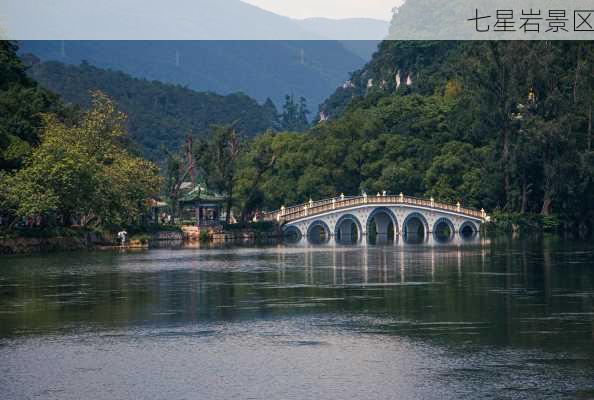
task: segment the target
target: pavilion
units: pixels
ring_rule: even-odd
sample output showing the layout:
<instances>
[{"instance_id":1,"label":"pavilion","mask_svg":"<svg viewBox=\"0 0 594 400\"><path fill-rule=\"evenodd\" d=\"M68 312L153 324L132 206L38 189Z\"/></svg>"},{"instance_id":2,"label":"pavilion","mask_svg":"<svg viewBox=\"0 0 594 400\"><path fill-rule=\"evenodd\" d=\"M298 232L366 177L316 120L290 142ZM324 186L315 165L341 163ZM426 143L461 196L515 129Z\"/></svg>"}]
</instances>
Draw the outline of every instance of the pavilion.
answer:
<instances>
[{"instance_id":1,"label":"pavilion","mask_svg":"<svg viewBox=\"0 0 594 400\"><path fill-rule=\"evenodd\" d=\"M226 200L224 196L211 191L204 185L198 184L182 196L179 201L180 209L180 214L182 221L192 221L198 226L209 226L218 225L225 221L223 209Z\"/></svg>"}]
</instances>

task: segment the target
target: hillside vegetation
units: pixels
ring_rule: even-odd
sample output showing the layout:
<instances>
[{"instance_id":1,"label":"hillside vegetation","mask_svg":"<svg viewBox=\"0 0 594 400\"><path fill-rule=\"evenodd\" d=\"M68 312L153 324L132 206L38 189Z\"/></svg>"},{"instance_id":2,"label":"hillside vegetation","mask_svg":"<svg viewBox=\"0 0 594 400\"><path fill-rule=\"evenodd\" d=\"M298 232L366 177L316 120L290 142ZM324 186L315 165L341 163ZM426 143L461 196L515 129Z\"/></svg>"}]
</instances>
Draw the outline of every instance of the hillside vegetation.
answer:
<instances>
[{"instance_id":1,"label":"hillside vegetation","mask_svg":"<svg viewBox=\"0 0 594 400\"><path fill-rule=\"evenodd\" d=\"M594 48L590 42L411 42L385 41L370 63L359 71L324 104L324 111L329 118L304 135L268 135L257 138L258 147L269 147L277 156L274 167L266 171L260 181L263 206L269 208L343 193L354 194L364 190L372 194L379 191L429 197L502 213L515 214L531 213L554 217L558 222L573 226L591 227L594 216L594 152L592 148L592 104L594 97Z\"/></svg>"},{"instance_id":2,"label":"hillside vegetation","mask_svg":"<svg viewBox=\"0 0 594 400\"><path fill-rule=\"evenodd\" d=\"M162 157L161 145L171 151L177 151L189 132L198 136L206 135L210 124L235 123L237 131L248 137L274 127L276 123L277 111L275 107L270 101L261 105L245 94L237 93L225 96L206 92L197 92L180 86L134 78L124 73L101 69L86 63L76 66L66 65L55 62L35 63L29 70L29 76L51 91L59 94L64 101L87 109L91 104L90 92L96 90L103 92L118 104L119 109L128 114L128 129L132 139L140 146L139 150L145 157L156 160Z\"/></svg>"}]
</instances>

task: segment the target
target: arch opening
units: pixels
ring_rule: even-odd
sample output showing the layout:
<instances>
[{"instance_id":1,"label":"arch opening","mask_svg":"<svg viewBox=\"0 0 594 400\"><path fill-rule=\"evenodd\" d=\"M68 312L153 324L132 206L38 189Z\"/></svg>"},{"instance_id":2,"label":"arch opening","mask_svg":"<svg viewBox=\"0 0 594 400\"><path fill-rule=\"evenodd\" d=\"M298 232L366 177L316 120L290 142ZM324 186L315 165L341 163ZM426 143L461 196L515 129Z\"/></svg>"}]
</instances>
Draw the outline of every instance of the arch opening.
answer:
<instances>
[{"instance_id":1,"label":"arch opening","mask_svg":"<svg viewBox=\"0 0 594 400\"><path fill-rule=\"evenodd\" d=\"M328 227L324 222L320 221L315 221L309 226L307 234L307 238L310 243L315 244L324 244L330 241L330 231Z\"/></svg>"},{"instance_id":2,"label":"arch opening","mask_svg":"<svg viewBox=\"0 0 594 400\"><path fill-rule=\"evenodd\" d=\"M336 224L335 233L335 239L337 243L342 244L354 244L359 242L362 236L361 226L358 220L355 216L351 215L345 215L338 220Z\"/></svg>"},{"instance_id":3,"label":"arch opening","mask_svg":"<svg viewBox=\"0 0 594 400\"><path fill-rule=\"evenodd\" d=\"M415 243L423 243L428 235L428 225L425 219L421 214L417 213L411 213L406 219L403 225L404 240L408 243L414 244Z\"/></svg>"},{"instance_id":4,"label":"arch opening","mask_svg":"<svg viewBox=\"0 0 594 400\"><path fill-rule=\"evenodd\" d=\"M435 222L433 230L433 235L435 240L440 243L445 243L449 242L454 238L455 230L454 226L452 222L446 218L440 218Z\"/></svg>"},{"instance_id":5,"label":"arch opening","mask_svg":"<svg viewBox=\"0 0 594 400\"><path fill-rule=\"evenodd\" d=\"M375 245L376 244L380 245L383 244L394 243L397 232L397 219L389 209L379 208L374 211L368 218L367 231L368 242Z\"/></svg>"},{"instance_id":6,"label":"arch opening","mask_svg":"<svg viewBox=\"0 0 594 400\"><path fill-rule=\"evenodd\" d=\"M465 222L460 228L459 232L462 239L466 240L470 240L475 238L478 232L476 228L473 223L469 222Z\"/></svg>"},{"instance_id":7,"label":"arch opening","mask_svg":"<svg viewBox=\"0 0 594 400\"><path fill-rule=\"evenodd\" d=\"M283 229L283 240L288 243L295 244L293 243L297 243L302 239L302 235L301 232L297 227L293 226L290 226Z\"/></svg>"}]
</instances>

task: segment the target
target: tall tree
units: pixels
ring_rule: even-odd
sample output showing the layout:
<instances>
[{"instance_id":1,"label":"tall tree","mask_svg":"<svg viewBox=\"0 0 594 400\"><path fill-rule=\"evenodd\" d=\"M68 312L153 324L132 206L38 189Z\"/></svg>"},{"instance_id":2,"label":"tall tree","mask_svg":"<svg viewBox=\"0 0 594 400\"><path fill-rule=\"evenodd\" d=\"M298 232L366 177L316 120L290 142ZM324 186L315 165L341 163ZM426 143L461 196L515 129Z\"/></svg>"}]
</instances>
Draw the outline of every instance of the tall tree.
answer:
<instances>
[{"instance_id":1,"label":"tall tree","mask_svg":"<svg viewBox=\"0 0 594 400\"><path fill-rule=\"evenodd\" d=\"M295 99L294 94L286 95L285 99L285 103L283 106L283 112L281 118L281 126L283 130L300 132L306 130L309 125L308 119L309 111L307 108L306 100L304 97L300 97L298 103Z\"/></svg>"},{"instance_id":2,"label":"tall tree","mask_svg":"<svg viewBox=\"0 0 594 400\"><path fill-rule=\"evenodd\" d=\"M223 193L226 197L226 222L229 223L233 204L234 196L235 180L237 169L237 162L242 150L243 145L241 137L236 131L233 125L215 125L211 127L212 133L210 140L199 143L195 148L194 153L197 164L203 169L207 184L210 188Z\"/></svg>"}]
</instances>

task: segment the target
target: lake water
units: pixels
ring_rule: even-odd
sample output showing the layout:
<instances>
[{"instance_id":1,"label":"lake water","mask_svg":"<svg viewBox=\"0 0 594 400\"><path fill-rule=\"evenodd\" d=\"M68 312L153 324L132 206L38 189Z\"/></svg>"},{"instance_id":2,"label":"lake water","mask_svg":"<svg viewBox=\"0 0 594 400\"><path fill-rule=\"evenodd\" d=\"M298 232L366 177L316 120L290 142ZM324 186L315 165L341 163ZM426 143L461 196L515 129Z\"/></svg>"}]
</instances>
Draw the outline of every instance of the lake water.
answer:
<instances>
[{"instance_id":1,"label":"lake water","mask_svg":"<svg viewBox=\"0 0 594 400\"><path fill-rule=\"evenodd\" d=\"M259 247L158 249L139 252L93 252L0 258L0 399L9 399L510 399L594 399L594 246L590 243L556 239L511 240L502 238L449 245L324 246L278 245Z\"/></svg>"}]
</instances>

